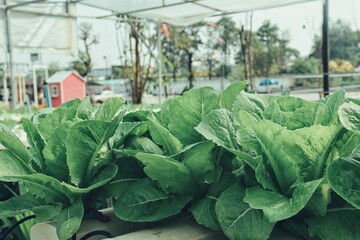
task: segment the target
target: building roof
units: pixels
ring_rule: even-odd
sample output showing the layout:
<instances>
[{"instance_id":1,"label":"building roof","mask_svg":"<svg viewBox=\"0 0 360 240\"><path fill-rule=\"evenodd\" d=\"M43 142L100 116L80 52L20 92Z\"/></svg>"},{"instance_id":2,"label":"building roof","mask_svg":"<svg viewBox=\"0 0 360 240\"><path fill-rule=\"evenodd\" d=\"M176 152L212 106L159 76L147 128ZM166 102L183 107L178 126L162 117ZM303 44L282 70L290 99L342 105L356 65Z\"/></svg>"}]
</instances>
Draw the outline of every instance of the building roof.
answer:
<instances>
[{"instance_id":1,"label":"building roof","mask_svg":"<svg viewBox=\"0 0 360 240\"><path fill-rule=\"evenodd\" d=\"M85 79L83 78L79 75L73 71L59 71L54 74L48 79L45 81L48 83L59 83L63 81L72 74L73 74L79 78L81 80L85 82Z\"/></svg>"}]
</instances>

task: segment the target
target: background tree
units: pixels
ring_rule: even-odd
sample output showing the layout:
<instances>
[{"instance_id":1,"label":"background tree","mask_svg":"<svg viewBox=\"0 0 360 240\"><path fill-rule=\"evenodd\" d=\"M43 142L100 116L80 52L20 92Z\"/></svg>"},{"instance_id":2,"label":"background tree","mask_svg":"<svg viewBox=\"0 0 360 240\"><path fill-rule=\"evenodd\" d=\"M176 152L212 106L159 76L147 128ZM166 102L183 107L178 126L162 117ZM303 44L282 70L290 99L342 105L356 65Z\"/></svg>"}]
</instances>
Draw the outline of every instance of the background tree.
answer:
<instances>
[{"instance_id":1,"label":"background tree","mask_svg":"<svg viewBox=\"0 0 360 240\"><path fill-rule=\"evenodd\" d=\"M296 59L290 69L289 73L292 74L315 74L319 73L319 70L317 66L318 66L319 62L317 59L313 58L302 58L300 57Z\"/></svg>"},{"instance_id":2,"label":"background tree","mask_svg":"<svg viewBox=\"0 0 360 240\"><path fill-rule=\"evenodd\" d=\"M342 20L336 20L335 22L331 21L330 23L329 30L330 57L332 59L338 59L347 60L351 62L354 66L360 65L360 54L359 37L357 31L353 31L348 23ZM321 49L321 38L318 36L314 36L314 44L312 48L312 52L309 56L321 59L321 51L318 50Z\"/></svg>"},{"instance_id":3,"label":"background tree","mask_svg":"<svg viewBox=\"0 0 360 240\"><path fill-rule=\"evenodd\" d=\"M143 96L146 86L149 81L155 81L155 75L153 71L156 64L157 54L155 54L157 43L157 35L158 27L153 28L153 24L134 17L124 15L120 15L116 23L116 28L120 33L118 39L122 44L122 48L118 44L119 57L120 63L122 66L121 77L129 79L131 90L131 95L132 103L137 104L142 103Z\"/></svg>"},{"instance_id":4,"label":"background tree","mask_svg":"<svg viewBox=\"0 0 360 240\"><path fill-rule=\"evenodd\" d=\"M288 31L284 31L279 35L281 35L278 40L278 55L277 53L279 69L280 74L287 74L289 70L290 63L294 60L300 56L300 52L297 50L289 46L290 39L290 35Z\"/></svg>"},{"instance_id":5,"label":"background tree","mask_svg":"<svg viewBox=\"0 0 360 240\"><path fill-rule=\"evenodd\" d=\"M169 25L167 25L167 26L169 33L169 38L167 38L163 33L162 38L162 52L163 56L167 59L164 59L168 64L165 65L165 69L167 73L171 73L172 77L172 78L175 82L177 79L177 74L180 67L181 69L181 49L178 48L176 44L177 39L178 35L176 32L177 31L176 27Z\"/></svg>"},{"instance_id":6,"label":"background tree","mask_svg":"<svg viewBox=\"0 0 360 240\"><path fill-rule=\"evenodd\" d=\"M203 23L199 23L187 27L185 28L177 28L177 31L175 33L175 46L179 49L180 49L183 55L183 59L186 63L188 74L189 89L193 88L194 84L193 85L194 77L193 65L194 59L194 55L198 50L200 45L203 43L201 37L200 32L203 25Z\"/></svg>"},{"instance_id":7,"label":"background tree","mask_svg":"<svg viewBox=\"0 0 360 240\"><path fill-rule=\"evenodd\" d=\"M337 59L335 60L331 60L329 63L329 68L330 72L337 73L352 72L354 70L354 66L353 65L350 61L346 60Z\"/></svg>"},{"instance_id":8,"label":"background tree","mask_svg":"<svg viewBox=\"0 0 360 240\"><path fill-rule=\"evenodd\" d=\"M51 76L57 72L60 71L60 65L59 67L58 63L54 62L51 62L48 67L48 72L50 77Z\"/></svg>"},{"instance_id":9,"label":"background tree","mask_svg":"<svg viewBox=\"0 0 360 240\"><path fill-rule=\"evenodd\" d=\"M215 66L219 63L218 59L215 58L215 49L218 42L218 31L219 25L211 22L207 22L205 28L206 44L205 64L207 67L207 75L209 80L211 80L214 74Z\"/></svg>"},{"instance_id":10,"label":"background tree","mask_svg":"<svg viewBox=\"0 0 360 240\"><path fill-rule=\"evenodd\" d=\"M277 75L281 73L288 73L289 64L293 59L299 56L299 52L293 48L289 47L289 37L288 33L284 32L280 34L279 29L277 25L273 24L269 21L265 21L255 34L253 45L254 49L254 61L253 68L256 76L268 77L271 75Z\"/></svg>"},{"instance_id":11,"label":"background tree","mask_svg":"<svg viewBox=\"0 0 360 240\"><path fill-rule=\"evenodd\" d=\"M253 34L252 30L253 22L253 14L251 11L250 15L246 14L246 23L248 24L244 24L240 23L240 26L238 32L239 37L240 41L240 50L238 54L235 59L237 64L238 63L242 62L243 64L243 68L244 78L245 80L249 80L249 85L251 90L254 86L253 81L253 65L252 67L253 59L253 54L252 50L253 46Z\"/></svg>"},{"instance_id":12,"label":"background tree","mask_svg":"<svg viewBox=\"0 0 360 240\"><path fill-rule=\"evenodd\" d=\"M256 46L255 57L255 62L258 66L256 70L261 76L268 77L271 75L279 73L277 67L275 66L277 57L276 45L278 42L279 37L278 34L279 30L278 26L273 24L267 20L261 26L256 33L257 39L255 46Z\"/></svg>"},{"instance_id":13,"label":"background tree","mask_svg":"<svg viewBox=\"0 0 360 240\"><path fill-rule=\"evenodd\" d=\"M80 75L84 77L88 75L92 68L92 60L90 52L92 46L98 44L99 42L99 38L97 35L93 35L92 32L92 25L88 23L81 23L79 27L79 38L82 42L84 47L84 51L79 50L78 57L78 58L70 63L70 68L76 70Z\"/></svg>"},{"instance_id":14,"label":"background tree","mask_svg":"<svg viewBox=\"0 0 360 240\"><path fill-rule=\"evenodd\" d=\"M223 55L223 63L222 63L224 70L224 76L226 79L230 71L230 69L228 66L228 57L233 47L238 43L238 39L236 33L237 32L236 23L230 18L226 16L224 16L216 23L219 27L219 36L222 40L218 42L215 47L221 51Z\"/></svg>"}]
</instances>

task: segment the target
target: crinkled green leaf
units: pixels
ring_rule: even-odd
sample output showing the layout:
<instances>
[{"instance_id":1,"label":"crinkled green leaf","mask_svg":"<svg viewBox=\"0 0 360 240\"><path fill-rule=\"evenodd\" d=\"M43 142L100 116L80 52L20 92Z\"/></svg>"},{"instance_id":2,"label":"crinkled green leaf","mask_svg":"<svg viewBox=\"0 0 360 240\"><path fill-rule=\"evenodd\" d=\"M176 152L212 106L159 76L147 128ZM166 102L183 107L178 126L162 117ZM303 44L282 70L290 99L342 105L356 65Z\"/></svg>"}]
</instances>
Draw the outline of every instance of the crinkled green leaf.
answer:
<instances>
[{"instance_id":1,"label":"crinkled green leaf","mask_svg":"<svg viewBox=\"0 0 360 240\"><path fill-rule=\"evenodd\" d=\"M177 153L182 150L182 145L180 141L175 137L171 134L169 130L160 125L158 121L153 117L149 118L150 121L149 126L149 131L152 138L154 142L161 146L163 146L164 154L167 155L172 155Z\"/></svg>"},{"instance_id":2,"label":"crinkled green leaf","mask_svg":"<svg viewBox=\"0 0 360 240\"><path fill-rule=\"evenodd\" d=\"M61 181L69 181L69 171L66 160L67 156L66 153L67 149L66 148L65 141L68 135L69 129L75 124L70 121L66 121L60 125L53 133L50 137L43 151L46 167L46 174L54 177Z\"/></svg>"},{"instance_id":3,"label":"crinkled green leaf","mask_svg":"<svg viewBox=\"0 0 360 240\"><path fill-rule=\"evenodd\" d=\"M246 147L256 146L256 150L259 146L252 144L255 139L261 147L265 163L270 165L272 173L269 173L277 187L285 194L293 184L301 181L301 169L300 165L306 162L304 154L299 143L302 142L301 138L285 128L268 120L262 120L258 122L254 121L247 121L248 133L252 135L252 140L250 145L248 139L243 142L240 138L238 142ZM243 112L239 115L241 120L244 116L246 120L249 120L247 113Z\"/></svg>"},{"instance_id":4,"label":"crinkled green leaf","mask_svg":"<svg viewBox=\"0 0 360 240\"><path fill-rule=\"evenodd\" d=\"M127 157L125 158L120 158L115 161L115 164L119 167L116 176L107 184L103 186L100 194L104 195L104 197L113 197L117 198L123 194L127 190L130 185L146 176L143 172L143 167L141 163L139 163L137 159L132 157Z\"/></svg>"},{"instance_id":5,"label":"crinkled green leaf","mask_svg":"<svg viewBox=\"0 0 360 240\"><path fill-rule=\"evenodd\" d=\"M360 163L358 160L351 158L342 158L332 162L327 169L326 173L327 179L332 189L339 195L347 201L356 208L360 208Z\"/></svg>"},{"instance_id":6,"label":"crinkled green leaf","mask_svg":"<svg viewBox=\"0 0 360 240\"><path fill-rule=\"evenodd\" d=\"M280 97L276 99L276 103L277 102L279 106L281 111L286 112L294 112L298 109L302 107L306 104L307 104L307 101L301 98L297 98L297 97L283 95L283 96Z\"/></svg>"},{"instance_id":7,"label":"crinkled green leaf","mask_svg":"<svg viewBox=\"0 0 360 240\"><path fill-rule=\"evenodd\" d=\"M282 96L277 99L269 104L262 113L262 117L269 120L273 121L273 122L283 126L286 126L288 121L292 118L297 109L301 109L305 105L308 103L306 101L300 98L297 98L289 96Z\"/></svg>"},{"instance_id":8,"label":"crinkled green leaf","mask_svg":"<svg viewBox=\"0 0 360 240\"><path fill-rule=\"evenodd\" d=\"M118 150L119 152L123 151L124 152L130 153L131 151L126 151L129 150L134 150L136 151L132 151L133 153L142 152L152 153L161 155L164 153L163 152L160 147L156 144L150 139L146 137L141 137L133 135L134 136L129 136L124 143L124 149L120 150Z\"/></svg>"},{"instance_id":9,"label":"crinkled green leaf","mask_svg":"<svg viewBox=\"0 0 360 240\"><path fill-rule=\"evenodd\" d=\"M30 150L33 154L34 160L37 165L42 172L45 170L45 166L43 154L42 152L45 146L45 143L38 130L36 126L29 120L23 117L22 122L22 126L27 135L27 139L29 144L30 144Z\"/></svg>"},{"instance_id":10,"label":"crinkled green leaf","mask_svg":"<svg viewBox=\"0 0 360 240\"><path fill-rule=\"evenodd\" d=\"M124 104L124 100L121 98L109 98L103 102L98 110L95 114L95 119L98 120L107 121L111 121L119 110L120 106Z\"/></svg>"},{"instance_id":11,"label":"crinkled green leaf","mask_svg":"<svg viewBox=\"0 0 360 240\"><path fill-rule=\"evenodd\" d=\"M154 113L150 112L152 111L144 110L139 110L131 112L130 112L125 115L123 121L126 122L139 122L148 121L148 116Z\"/></svg>"},{"instance_id":12,"label":"crinkled green leaf","mask_svg":"<svg viewBox=\"0 0 360 240\"><path fill-rule=\"evenodd\" d=\"M239 149L236 138L236 131L235 126L231 112L225 109L219 109L213 111L206 116L202 121L195 129L200 133L207 139L212 141L218 145L224 147L228 149L235 149L235 150Z\"/></svg>"},{"instance_id":13,"label":"crinkled green leaf","mask_svg":"<svg viewBox=\"0 0 360 240\"><path fill-rule=\"evenodd\" d=\"M178 214L192 198L188 196L168 195L158 188L148 179L143 179L137 181L129 187L127 191L118 198L114 205L114 212L116 216L125 221L140 222L147 222L156 221Z\"/></svg>"},{"instance_id":14,"label":"crinkled green leaf","mask_svg":"<svg viewBox=\"0 0 360 240\"><path fill-rule=\"evenodd\" d=\"M68 101L60 105L58 108L70 108L75 107L73 108L78 108L81 103L81 100L79 98L75 98L75 99Z\"/></svg>"},{"instance_id":15,"label":"crinkled green leaf","mask_svg":"<svg viewBox=\"0 0 360 240\"><path fill-rule=\"evenodd\" d=\"M186 155L183 160L184 165L187 166L190 171L197 181L199 183L206 183L208 184L218 180L217 178L217 174L216 170L218 166L216 166L215 161L214 149L215 147L214 143L208 141L202 142L196 145L188 151L187 151Z\"/></svg>"},{"instance_id":16,"label":"crinkled green leaf","mask_svg":"<svg viewBox=\"0 0 360 240\"><path fill-rule=\"evenodd\" d=\"M71 127L66 140L67 158L67 163L71 178L71 182L77 186L83 188L89 186L92 177L94 173L93 171L95 164L95 160L101 148L115 132L122 117L122 115L118 115L112 122L107 122L96 120L88 120L80 122Z\"/></svg>"},{"instance_id":17,"label":"crinkled green leaf","mask_svg":"<svg viewBox=\"0 0 360 240\"><path fill-rule=\"evenodd\" d=\"M262 116L264 119L271 120L271 121L280 125L285 126L288 120L292 117L293 113L292 111L282 111L279 105L276 101L273 101L273 102L269 104L269 106L265 108L266 109L262 112Z\"/></svg>"},{"instance_id":18,"label":"crinkled green leaf","mask_svg":"<svg viewBox=\"0 0 360 240\"><path fill-rule=\"evenodd\" d=\"M310 236L317 236L323 240L349 240L360 239L360 228L358 227L360 220L360 211L353 209L339 209L329 212L325 217L319 217L311 218L306 220L309 226L309 232Z\"/></svg>"},{"instance_id":19,"label":"crinkled green leaf","mask_svg":"<svg viewBox=\"0 0 360 240\"><path fill-rule=\"evenodd\" d=\"M59 203L66 204L69 200L67 195L64 190L63 185L56 179L52 177L42 174L31 174L29 175L17 175L6 177L0 178L0 180L10 182L23 182L27 190L38 198L42 199L48 204L52 204Z\"/></svg>"},{"instance_id":20,"label":"crinkled green leaf","mask_svg":"<svg viewBox=\"0 0 360 240\"><path fill-rule=\"evenodd\" d=\"M230 86L220 93L220 107L223 108L224 108L230 111L231 110L233 105L236 98L240 93L241 91L245 90L246 87L248 83L245 81L241 81L230 85Z\"/></svg>"},{"instance_id":21,"label":"crinkled green leaf","mask_svg":"<svg viewBox=\"0 0 360 240\"><path fill-rule=\"evenodd\" d=\"M7 127L4 124L0 123L0 143L10 151L12 152L15 157L25 165L28 165L32 160L32 156L28 149L27 149L18 137Z\"/></svg>"},{"instance_id":22,"label":"crinkled green leaf","mask_svg":"<svg viewBox=\"0 0 360 240\"><path fill-rule=\"evenodd\" d=\"M228 188L233 185L237 182L235 175L226 173L216 182L211 184L208 191L207 195L202 199L193 204L190 209L195 219L198 223L203 225L214 230L222 230L218 222L215 210L215 205L220 195Z\"/></svg>"},{"instance_id":23,"label":"crinkled green leaf","mask_svg":"<svg viewBox=\"0 0 360 240\"><path fill-rule=\"evenodd\" d=\"M57 234L59 238L59 240L67 240L71 238L77 232L80 227L83 218L84 212L84 207L81 198L78 198L68 207L62 210L60 214L57 217L57 227L56 225Z\"/></svg>"},{"instance_id":24,"label":"crinkled green leaf","mask_svg":"<svg viewBox=\"0 0 360 240\"><path fill-rule=\"evenodd\" d=\"M41 120L38 126L38 128L42 136L44 137L45 141L49 141L48 140L54 131L63 123L68 120L73 121L76 115L77 108L73 107L65 108L61 107L56 109L52 112L46 115L46 117L42 119Z\"/></svg>"},{"instance_id":25,"label":"crinkled green leaf","mask_svg":"<svg viewBox=\"0 0 360 240\"><path fill-rule=\"evenodd\" d=\"M341 122L345 128L351 131L352 131L358 135L360 135L360 105L358 105L352 102L348 102L350 103L345 103L341 105L338 112L339 112L339 117Z\"/></svg>"},{"instance_id":26,"label":"crinkled green leaf","mask_svg":"<svg viewBox=\"0 0 360 240\"><path fill-rule=\"evenodd\" d=\"M69 184L63 183L63 184L66 188L70 190L71 193L78 194L83 194L88 193L93 190L98 188L108 183L114 178L116 174L118 169L116 165L110 163L104 166L99 170L97 175L95 175L88 187L84 188L79 188Z\"/></svg>"},{"instance_id":27,"label":"crinkled green leaf","mask_svg":"<svg viewBox=\"0 0 360 240\"><path fill-rule=\"evenodd\" d=\"M175 161L172 158L159 155L143 153L139 153L134 156L144 164L144 171L147 176L154 181L159 185L161 189L167 193L176 193L186 195L193 195L197 193L197 184L190 171L183 163Z\"/></svg>"},{"instance_id":28,"label":"crinkled green leaf","mask_svg":"<svg viewBox=\"0 0 360 240\"><path fill-rule=\"evenodd\" d=\"M327 126L316 125L308 128L303 128L295 130L294 132L301 140L298 141L298 144L301 148L305 154L304 159L308 162L301 165L302 169L302 175L305 181L307 181L320 178L324 176L326 167L330 153L331 153L332 145L338 137L341 128L335 125Z\"/></svg>"},{"instance_id":29,"label":"crinkled green leaf","mask_svg":"<svg viewBox=\"0 0 360 240\"><path fill-rule=\"evenodd\" d=\"M130 134L132 135L141 136L147 134L149 130L149 121L142 121L144 122L140 122L134 129L133 128Z\"/></svg>"},{"instance_id":30,"label":"crinkled green leaf","mask_svg":"<svg viewBox=\"0 0 360 240\"><path fill-rule=\"evenodd\" d=\"M77 117L86 120L91 119L92 115L93 106L92 105L90 101L90 97L87 97L82 100L77 109L76 116Z\"/></svg>"},{"instance_id":31,"label":"crinkled green leaf","mask_svg":"<svg viewBox=\"0 0 360 240\"><path fill-rule=\"evenodd\" d=\"M102 192L107 198L109 197L113 197L116 199L120 197L128 190L130 186L139 180L141 179L139 178L122 178L124 179L119 179L111 181L111 182L103 187Z\"/></svg>"},{"instance_id":32,"label":"crinkled green leaf","mask_svg":"<svg viewBox=\"0 0 360 240\"><path fill-rule=\"evenodd\" d=\"M259 159L253 157L247 153L240 150L241 148L237 142L237 127L234 121L232 114L228 110L224 109L219 109L213 111L207 115L199 125L195 129L207 139L213 141L213 142L231 152L246 162L255 169L258 163L259 163Z\"/></svg>"},{"instance_id":33,"label":"crinkled green leaf","mask_svg":"<svg viewBox=\"0 0 360 240\"><path fill-rule=\"evenodd\" d=\"M268 221L260 210L253 209L246 203L242 201L245 195L244 189L237 185L234 185L223 192L216 203L216 214L221 227L227 237L231 240L246 239L259 240L263 240L268 239L272 231L274 224L269 222Z\"/></svg>"},{"instance_id":34,"label":"crinkled green leaf","mask_svg":"<svg viewBox=\"0 0 360 240\"><path fill-rule=\"evenodd\" d=\"M322 181L322 179L318 179L313 181L299 184L295 187L291 199L279 193L275 192L271 192L258 187L251 188L246 190L246 195L244 201L249 204L251 208L263 210L264 214L269 221L273 223L283 220L287 219L295 215L304 208Z\"/></svg>"},{"instance_id":35,"label":"crinkled green leaf","mask_svg":"<svg viewBox=\"0 0 360 240\"><path fill-rule=\"evenodd\" d=\"M6 201L0 202L0 217L13 217L17 215L22 213L33 212L36 216L36 220L39 222L45 221L50 219L57 215L61 210L61 204L46 204L43 200L35 198L31 193L26 193L21 195L14 197Z\"/></svg>"},{"instance_id":36,"label":"crinkled green leaf","mask_svg":"<svg viewBox=\"0 0 360 240\"><path fill-rule=\"evenodd\" d=\"M121 122L118 127L114 135L111 139L110 141L114 143L112 144L114 148L120 148L122 145L127 136L141 123L138 122Z\"/></svg>"},{"instance_id":37,"label":"crinkled green leaf","mask_svg":"<svg viewBox=\"0 0 360 240\"><path fill-rule=\"evenodd\" d=\"M261 161L258 165L255 171L256 180L261 184L264 189L274 191L274 192L278 191L276 184L273 180L271 174L270 176L271 170L268 169L272 166L266 165L265 165L264 161Z\"/></svg>"},{"instance_id":38,"label":"crinkled green leaf","mask_svg":"<svg viewBox=\"0 0 360 240\"><path fill-rule=\"evenodd\" d=\"M208 113L215 109L219 109L219 97L216 91L209 87L204 87L206 88L194 89L183 94L184 95L173 100L170 104L169 110L167 114L169 114L169 122L168 127L171 133L185 145L187 145L201 141L202 139L201 135L194 129L204 118Z\"/></svg>"},{"instance_id":39,"label":"crinkled green leaf","mask_svg":"<svg viewBox=\"0 0 360 240\"><path fill-rule=\"evenodd\" d=\"M300 128L309 127L315 125L321 125L328 126L331 120L331 113L329 110L328 105L327 107L324 103L318 102L311 102L306 104L303 107L296 110L286 123L286 127L289 129L294 130Z\"/></svg>"},{"instance_id":40,"label":"crinkled green leaf","mask_svg":"<svg viewBox=\"0 0 360 240\"><path fill-rule=\"evenodd\" d=\"M356 135L354 132L347 130L344 128L340 130L336 138L334 141L333 145L337 150L340 157L346 157L352 155L360 145L360 136Z\"/></svg>"},{"instance_id":41,"label":"crinkled green leaf","mask_svg":"<svg viewBox=\"0 0 360 240\"><path fill-rule=\"evenodd\" d=\"M280 97L281 96L277 96L265 94L253 94L242 91L237 97L235 101L231 110L235 117L237 117L239 112L242 110L248 112L253 118L258 120L262 119L262 118L261 114L270 103Z\"/></svg>"},{"instance_id":42,"label":"crinkled green leaf","mask_svg":"<svg viewBox=\"0 0 360 240\"><path fill-rule=\"evenodd\" d=\"M314 216L325 216L328 210L328 206L331 202L331 194L332 190L329 185L326 181L323 181L315 191L313 195L307 204L306 209L308 211Z\"/></svg>"},{"instance_id":43,"label":"crinkled green leaf","mask_svg":"<svg viewBox=\"0 0 360 240\"><path fill-rule=\"evenodd\" d=\"M31 173L31 171L27 165L25 165L23 161L19 160L12 152L7 149L5 150L0 151L0 177L3 177L17 175L26 175Z\"/></svg>"},{"instance_id":44,"label":"crinkled green leaf","mask_svg":"<svg viewBox=\"0 0 360 240\"><path fill-rule=\"evenodd\" d=\"M337 124L339 123L338 110L341 105L345 102L345 91L343 90L339 90L320 100L320 102L321 102L325 103L328 107L330 114L330 121L328 121L332 124Z\"/></svg>"}]
</instances>

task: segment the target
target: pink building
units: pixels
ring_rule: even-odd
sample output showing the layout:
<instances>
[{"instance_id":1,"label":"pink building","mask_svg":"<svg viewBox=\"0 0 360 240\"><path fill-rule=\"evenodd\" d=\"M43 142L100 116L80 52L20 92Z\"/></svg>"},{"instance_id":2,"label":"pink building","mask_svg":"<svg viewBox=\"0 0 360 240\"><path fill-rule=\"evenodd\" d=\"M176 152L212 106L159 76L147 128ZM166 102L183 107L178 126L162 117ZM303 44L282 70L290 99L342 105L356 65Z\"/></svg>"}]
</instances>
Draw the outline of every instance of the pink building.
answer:
<instances>
[{"instance_id":1,"label":"pink building","mask_svg":"<svg viewBox=\"0 0 360 240\"><path fill-rule=\"evenodd\" d=\"M86 95L85 85L85 80L80 76L76 73L71 71L59 71L53 75L46 81L49 85L50 94L52 103L52 107L57 107L63 103L77 98L83 99Z\"/></svg>"}]
</instances>

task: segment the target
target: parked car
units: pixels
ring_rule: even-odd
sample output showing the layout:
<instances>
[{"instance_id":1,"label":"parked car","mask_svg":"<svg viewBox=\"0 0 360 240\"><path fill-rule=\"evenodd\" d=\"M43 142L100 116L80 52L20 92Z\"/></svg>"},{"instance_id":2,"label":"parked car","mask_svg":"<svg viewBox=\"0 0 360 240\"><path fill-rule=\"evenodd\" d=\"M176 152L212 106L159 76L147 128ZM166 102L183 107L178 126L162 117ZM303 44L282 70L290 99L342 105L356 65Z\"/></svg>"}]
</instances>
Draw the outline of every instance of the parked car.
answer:
<instances>
[{"instance_id":1,"label":"parked car","mask_svg":"<svg viewBox=\"0 0 360 240\"><path fill-rule=\"evenodd\" d=\"M260 92L269 92L280 91L281 87L280 83L276 80L271 78L267 78L259 82L258 86L256 88L257 91Z\"/></svg>"},{"instance_id":2,"label":"parked car","mask_svg":"<svg viewBox=\"0 0 360 240\"><path fill-rule=\"evenodd\" d=\"M123 94L119 94L112 92L114 91L108 90L104 90L101 94L97 95L94 95L91 97L91 101L94 103L101 103L105 101L106 99L114 97L119 97L124 99L125 101L125 96Z\"/></svg>"}]
</instances>

